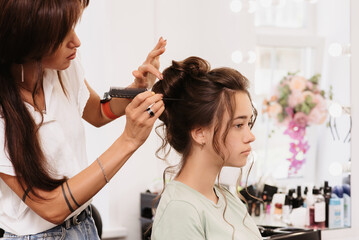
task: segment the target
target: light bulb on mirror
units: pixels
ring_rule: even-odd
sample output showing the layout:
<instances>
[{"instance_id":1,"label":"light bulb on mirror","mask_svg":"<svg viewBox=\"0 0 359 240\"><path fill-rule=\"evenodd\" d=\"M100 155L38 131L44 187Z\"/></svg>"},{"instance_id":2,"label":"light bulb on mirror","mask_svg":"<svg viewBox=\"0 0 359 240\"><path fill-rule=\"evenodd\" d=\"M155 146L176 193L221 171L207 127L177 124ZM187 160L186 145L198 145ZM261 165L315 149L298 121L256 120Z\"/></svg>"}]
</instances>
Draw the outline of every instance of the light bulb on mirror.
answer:
<instances>
[{"instance_id":1,"label":"light bulb on mirror","mask_svg":"<svg viewBox=\"0 0 359 240\"><path fill-rule=\"evenodd\" d=\"M272 0L272 5L278 8L280 8L284 7L286 3L285 4L285 0Z\"/></svg>"},{"instance_id":2,"label":"light bulb on mirror","mask_svg":"<svg viewBox=\"0 0 359 240\"><path fill-rule=\"evenodd\" d=\"M337 42L330 44L329 48L328 49L329 54L334 57L345 56L349 56L351 55L350 44L344 44L336 43Z\"/></svg>"},{"instance_id":3,"label":"light bulb on mirror","mask_svg":"<svg viewBox=\"0 0 359 240\"><path fill-rule=\"evenodd\" d=\"M236 63L246 62L250 64L253 64L256 60L256 53L253 51L248 51L246 55L245 53L244 56L241 51L237 50L232 53L232 61Z\"/></svg>"},{"instance_id":4,"label":"light bulb on mirror","mask_svg":"<svg viewBox=\"0 0 359 240\"><path fill-rule=\"evenodd\" d=\"M332 162L329 166L329 172L331 175L336 177L341 175L343 172L343 168L342 164L341 164L338 162Z\"/></svg>"},{"instance_id":5,"label":"light bulb on mirror","mask_svg":"<svg viewBox=\"0 0 359 240\"><path fill-rule=\"evenodd\" d=\"M331 102L328 108L328 111L331 117L332 116L333 118L337 118L341 116L343 112L343 108L339 103L332 101L334 102Z\"/></svg>"},{"instance_id":6,"label":"light bulb on mirror","mask_svg":"<svg viewBox=\"0 0 359 240\"><path fill-rule=\"evenodd\" d=\"M232 61L235 63L241 63L243 60L243 56L241 51L237 50L238 51L234 51L232 54Z\"/></svg>"},{"instance_id":7,"label":"light bulb on mirror","mask_svg":"<svg viewBox=\"0 0 359 240\"><path fill-rule=\"evenodd\" d=\"M253 51L248 51L247 55L247 59L246 59L248 63L252 64L253 63L256 61L256 53Z\"/></svg>"},{"instance_id":8,"label":"light bulb on mirror","mask_svg":"<svg viewBox=\"0 0 359 240\"><path fill-rule=\"evenodd\" d=\"M318 0L307 0L309 3L314 4L318 2Z\"/></svg>"},{"instance_id":9,"label":"light bulb on mirror","mask_svg":"<svg viewBox=\"0 0 359 240\"><path fill-rule=\"evenodd\" d=\"M267 8L271 7L273 3L272 0L260 0L260 3L262 7Z\"/></svg>"},{"instance_id":10,"label":"light bulb on mirror","mask_svg":"<svg viewBox=\"0 0 359 240\"><path fill-rule=\"evenodd\" d=\"M328 50L330 55L334 57L340 56L342 53L343 49L341 45L342 44L336 43L332 43L329 47L329 49Z\"/></svg>"},{"instance_id":11,"label":"light bulb on mirror","mask_svg":"<svg viewBox=\"0 0 359 240\"><path fill-rule=\"evenodd\" d=\"M242 7L242 2L239 0L232 0L230 4L230 7L231 11L237 13L241 11Z\"/></svg>"},{"instance_id":12,"label":"light bulb on mirror","mask_svg":"<svg viewBox=\"0 0 359 240\"><path fill-rule=\"evenodd\" d=\"M252 0L248 2L248 13L252 13L251 14L256 12L258 7L258 5L256 1Z\"/></svg>"}]
</instances>

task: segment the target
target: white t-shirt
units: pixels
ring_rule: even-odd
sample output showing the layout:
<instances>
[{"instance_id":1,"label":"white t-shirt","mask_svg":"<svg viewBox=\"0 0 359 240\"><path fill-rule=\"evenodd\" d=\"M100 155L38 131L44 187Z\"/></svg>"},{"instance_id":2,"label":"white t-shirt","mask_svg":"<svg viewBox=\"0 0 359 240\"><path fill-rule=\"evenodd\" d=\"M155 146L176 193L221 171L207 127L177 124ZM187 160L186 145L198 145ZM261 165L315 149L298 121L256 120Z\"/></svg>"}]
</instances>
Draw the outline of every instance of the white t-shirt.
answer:
<instances>
[{"instance_id":1,"label":"white t-shirt","mask_svg":"<svg viewBox=\"0 0 359 240\"><path fill-rule=\"evenodd\" d=\"M89 97L89 92L84 81L84 72L80 61L77 57L71 63L70 67L61 72L61 78L67 95L65 95L58 79L57 71L46 69L45 71L43 84L46 108L43 123L39 131L39 140L48 163L55 178L72 177L88 166L85 142L85 134L82 119L83 110ZM55 226L55 225L45 220L39 216L26 205L0 178L0 227L6 231L18 235L25 235L38 233L49 229ZM4 120L0 115L0 156L0 172L13 176L15 175L12 163L9 159L7 151L4 146ZM25 103L30 113L38 124L41 120L41 115L29 104ZM91 202L89 201L74 212L68 218L83 210Z\"/></svg>"}]
</instances>

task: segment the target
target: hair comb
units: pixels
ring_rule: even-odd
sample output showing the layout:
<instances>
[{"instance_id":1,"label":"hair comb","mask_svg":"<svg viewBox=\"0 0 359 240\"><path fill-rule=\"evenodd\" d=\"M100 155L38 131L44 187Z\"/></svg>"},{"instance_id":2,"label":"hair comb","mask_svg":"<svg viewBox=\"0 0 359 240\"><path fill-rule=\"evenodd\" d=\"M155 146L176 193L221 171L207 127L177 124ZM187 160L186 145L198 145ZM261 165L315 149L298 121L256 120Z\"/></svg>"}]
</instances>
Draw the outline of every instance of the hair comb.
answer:
<instances>
[{"instance_id":1,"label":"hair comb","mask_svg":"<svg viewBox=\"0 0 359 240\"><path fill-rule=\"evenodd\" d=\"M111 99L112 98L125 98L132 99L136 97L139 94L148 90L149 89L143 88L130 88L114 87L110 87L110 89L109 91L104 93L104 97L102 101L101 99L101 102L105 102ZM171 98L168 98L164 97L163 100L166 101L179 101L184 99Z\"/></svg>"}]
</instances>

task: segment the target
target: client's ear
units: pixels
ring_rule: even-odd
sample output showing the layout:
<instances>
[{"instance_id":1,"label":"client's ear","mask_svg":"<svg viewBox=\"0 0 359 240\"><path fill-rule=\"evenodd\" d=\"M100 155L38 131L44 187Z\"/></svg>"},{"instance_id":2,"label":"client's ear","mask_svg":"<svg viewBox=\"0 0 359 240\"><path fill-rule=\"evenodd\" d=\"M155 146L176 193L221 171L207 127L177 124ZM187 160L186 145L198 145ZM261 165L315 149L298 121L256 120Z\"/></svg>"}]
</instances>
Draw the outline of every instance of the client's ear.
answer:
<instances>
[{"instance_id":1,"label":"client's ear","mask_svg":"<svg viewBox=\"0 0 359 240\"><path fill-rule=\"evenodd\" d=\"M201 146L204 146L206 142L206 138L207 130L205 128L201 127L198 127L191 130L191 135L194 142Z\"/></svg>"}]
</instances>

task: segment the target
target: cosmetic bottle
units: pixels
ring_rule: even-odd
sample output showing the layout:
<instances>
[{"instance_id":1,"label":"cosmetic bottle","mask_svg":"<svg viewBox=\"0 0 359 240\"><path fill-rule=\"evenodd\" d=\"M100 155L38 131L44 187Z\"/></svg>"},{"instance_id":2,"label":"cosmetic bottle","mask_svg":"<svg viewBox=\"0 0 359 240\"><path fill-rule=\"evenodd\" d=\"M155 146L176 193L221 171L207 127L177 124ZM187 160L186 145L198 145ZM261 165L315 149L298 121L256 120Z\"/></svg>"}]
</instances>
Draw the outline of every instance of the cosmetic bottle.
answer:
<instances>
[{"instance_id":1,"label":"cosmetic bottle","mask_svg":"<svg viewBox=\"0 0 359 240\"><path fill-rule=\"evenodd\" d=\"M314 198L312 192L313 191L307 191L306 201L305 201L304 205L306 209L306 215L305 226L309 228L310 226L310 206L314 205Z\"/></svg>"},{"instance_id":2,"label":"cosmetic bottle","mask_svg":"<svg viewBox=\"0 0 359 240\"><path fill-rule=\"evenodd\" d=\"M319 189L313 188L312 192L314 201L315 202L311 205L307 207L309 207L309 227L317 229L321 229L325 228L325 200L324 198L320 193Z\"/></svg>"},{"instance_id":3,"label":"cosmetic bottle","mask_svg":"<svg viewBox=\"0 0 359 240\"><path fill-rule=\"evenodd\" d=\"M308 188L307 185L304 189L303 194L303 207L306 208L306 204L307 200L306 202L308 192Z\"/></svg>"},{"instance_id":4,"label":"cosmetic bottle","mask_svg":"<svg viewBox=\"0 0 359 240\"><path fill-rule=\"evenodd\" d=\"M295 189L289 189L288 191L288 195L287 193L285 201L287 201L287 205L288 205L292 206L290 207L293 208L294 200L293 194L295 193ZM286 203L283 204L286 205Z\"/></svg>"},{"instance_id":5,"label":"cosmetic bottle","mask_svg":"<svg viewBox=\"0 0 359 240\"><path fill-rule=\"evenodd\" d=\"M265 212L267 214L271 214L271 208L272 196L268 195L267 202L267 204Z\"/></svg>"},{"instance_id":6,"label":"cosmetic bottle","mask_svg":"<svg viewBox=\"0 0 359 240\"><path fill-rule=\"evenodd\" d=\"M275 203L274 208L274 215L277 220L281 219L282 216L283 204L279 203Z\"/></svg>"},{"instance_id":7,"label":"cosmetic bottle","mask_svg":"<svg viewBox=\"0 0 359 240\"><path fill-rule=\"evenodd\" d=\"M301 190L301 186L297 186L297 196L293 202L294 203L293 208L298 208L303 206L304 199L303 199Z\"/></svg>"},{"instance_id":8,"label":"cosmetic bottle","mask_svg":"<svg viewBox=\"0 0 359 240\"><path fill-rule=\"evenodd\" d=\"M329 202L329 216L328 227L332 229L333 228L340 228L344 227L343 205L340 198L331 198Z\"/></svg>"},{"instance_id":9,"label":"cosmetic bottle","mask_svg":"<svg viewBox=\"0 0 359 240\"><path fill-rule=\"evenodd\" d=\"M324 184L324 189L323 187L325 202L325 214L326 218L325 223L325 227L329 227L329 206L331 197L331 193L332 193L331 187L329 187L328 181L325 181Z\"/></svg>"},{"instance_id":10,"label":"cosmetic bottle","mask_svg":"<svg viewBox=\"0 0 359 240\"><path fill-rule=\"evenodd\" d=\"M285 199L285 202L282 208L282 221L286 224L288 225L290 222L290 215L292 208L292 202L291 204L290 199L289 194L288 194ZM291 192L290 190L289 192Z\"/></svg>"},{"instance_id":11,"label":"cosmetic bottle","mask_svg":"<svg viewBox=\"0 0 359 240\"><path fill-rule=\"evenodd\" d=\"M261 202L257 200L256 202L255 200L255 204L254 213L256 217L257 215L257 217L261 215Z\"/></svg>"},{"instance_id":12,"label":"cosmetic bottle","mask_svg":"<svg viewBox=\"0 0 359 240\"><path fill-rule=\"evenodd\" d=\"M254 201L252 199L248 199L247 201L248 207L248 211L249 215L252 215L252 213L254 205Z\"/></svg>"},{"instance_id":13,"label":"cosmetic bottle","mask_svg":"<svg viewBox=\"0 0 359 240\"><path fill-rule=\"evenodd\" d=\"M343 193L344 211L344 224L346 227L350 227L351 225L351 200L350 189L350 185L345 183L343 185Z\"/></svg>"},{"instance_id":14,"label":"cosmetic bottle","mask_svg":"<svg viewBox=\"0 0 359 240\"><path fill-rule=\"evenodd\" d=\"M351 227L351 197L348 195L344 193L343 195L344 205L344 223L345 227Z\"/></svg>"},{"instance_id":15,"label":"cosmetic bottle","mask_svg":"<svg viewBox=\"0 0 359 240\"><path fill-rule=\"evenodd\" d=\"M265 214L266 213L268 202L268 195L267 191L264 190L262 193L263 206L263 210Z\"/></svg>"}]
</instances>

